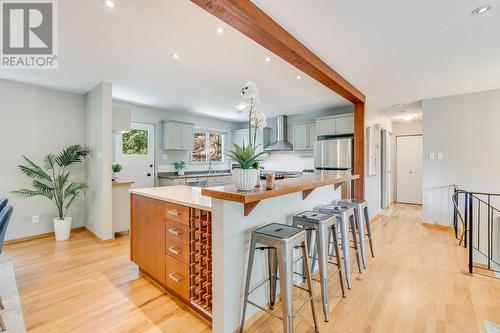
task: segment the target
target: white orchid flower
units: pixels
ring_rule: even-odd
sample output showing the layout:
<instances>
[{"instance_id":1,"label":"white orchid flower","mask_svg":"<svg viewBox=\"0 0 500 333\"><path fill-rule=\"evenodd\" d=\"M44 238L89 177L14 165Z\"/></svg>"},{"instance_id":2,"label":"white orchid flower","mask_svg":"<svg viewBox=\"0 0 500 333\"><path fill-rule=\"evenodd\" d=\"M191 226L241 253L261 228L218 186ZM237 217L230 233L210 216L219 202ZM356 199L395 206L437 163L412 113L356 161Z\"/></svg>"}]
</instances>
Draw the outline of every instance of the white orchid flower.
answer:
<instances>
[{"instance_id":1,"label":"white orchid flower","mask_svg":"<svg viewBox=\"0 0 500 333\"><path fill-rule=\"evenodd\" d=\"M259 90L256 86L254 82L250 81L246 83L245 84L241 89L241 96L246 100L248 100L256 98L259 96Z\"/></svg>"}]
</instances>

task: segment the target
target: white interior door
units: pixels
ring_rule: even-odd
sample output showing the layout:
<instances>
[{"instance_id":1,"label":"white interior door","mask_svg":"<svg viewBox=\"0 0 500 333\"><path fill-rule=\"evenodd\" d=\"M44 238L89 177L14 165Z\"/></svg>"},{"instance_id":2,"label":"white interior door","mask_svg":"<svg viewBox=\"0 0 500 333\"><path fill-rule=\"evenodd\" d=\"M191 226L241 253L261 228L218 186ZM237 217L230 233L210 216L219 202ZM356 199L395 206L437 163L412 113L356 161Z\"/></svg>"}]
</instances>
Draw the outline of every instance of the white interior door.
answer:
<instances>
[{"instance_id":1,"label":"white interior door","mask_svg":"<svg viewBox=\"0 0 500 333\"><path fill-rule=\"evenodd\" d=\"M115 162L123 165L123 169L119 174L120 180L135 181L133 187L137 188L154 187L155 172L154 153L155 149L154 138L154 125L137 123L131 123L131 131L126 133L115 135Z\"/></svg>"},{"instance_id":2,"label":"white interior door","mask_svg":"<svg viewBox=\"0 0 500 333\"><path fill-rule=\"evenodd\" d=\"M401 136L397 138L397 148L396 152L397 156L397 201L403 203L422 204L422 200L423 192L422 187L423 181L422 176L423 154L423 136Z\"/></svg>"}]
</instances>

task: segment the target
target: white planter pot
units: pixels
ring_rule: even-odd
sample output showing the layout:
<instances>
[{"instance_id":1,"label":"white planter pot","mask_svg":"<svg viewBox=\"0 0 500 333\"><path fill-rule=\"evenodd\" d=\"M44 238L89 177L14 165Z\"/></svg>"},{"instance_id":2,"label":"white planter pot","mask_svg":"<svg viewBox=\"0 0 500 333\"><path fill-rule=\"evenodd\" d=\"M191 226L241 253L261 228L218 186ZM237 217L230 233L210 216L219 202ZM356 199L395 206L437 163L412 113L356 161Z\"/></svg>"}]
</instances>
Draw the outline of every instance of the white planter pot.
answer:
<instances>
[{"instance_id":1,"label":"white planter pot","mask_svg":"<svg viewBox=\"0 0 500 333\"><path fill-rule=\"evenodd\" d=\"M63 241L69 239L71 230L72 218L73 217L66 217L66 218L62 220L57 218L54 218L53 222L54 224L54 228L56 241Z\"/></svg>"},{"instance_id":2,"label":"white planter pot","mask_svg":"<svg viewBox=\"0 0 500 333\"><path fill-rule=\"evenodd\" d=\"M185 171L183 170L178 170L177 172L179 176L183 176L185 173Z\"/></svg>"},{"instance_id":3,"label":"white planter pot","mask_svg":"<svg viewBox=\"0 0 500 333\"><path fill-rule=\"evenodd\" d=\"M118 181L119 180L118 173L113 173L113 177L112 175L113 181Z\"/></svg>"},{"instance_id":4,"label":"white planter pot","mask_svg":"<svg viewBox=\"0 0 500 333\"><path fill-rule=\"evenodd\" d=\"M252 191L256 185L259 175L259 170L255 169L234 169L232 176L233 182L237 190L242 191Z\"/></svg>"}]
</instances>

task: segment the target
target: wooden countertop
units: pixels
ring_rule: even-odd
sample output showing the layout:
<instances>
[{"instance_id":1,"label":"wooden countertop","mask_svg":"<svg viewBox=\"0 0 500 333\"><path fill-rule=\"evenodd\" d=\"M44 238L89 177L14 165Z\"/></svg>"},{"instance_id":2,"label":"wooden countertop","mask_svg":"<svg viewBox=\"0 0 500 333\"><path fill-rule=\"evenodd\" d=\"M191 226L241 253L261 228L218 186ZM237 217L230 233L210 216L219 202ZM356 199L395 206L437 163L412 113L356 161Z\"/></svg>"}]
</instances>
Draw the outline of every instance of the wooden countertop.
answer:
<instances>
[{"instance_id":1,"label":"wooden countertop","mask_svg":"<svg viewBox=\"0 0 500 333\"><path fill-rule=\"evenodd\" d=\"M201 209L207 211L211 211L211 198L202 195L200 188L181 185L175 186L168 186L148 188L132 189L129 190L130 193L164 201Z\"/></svg>"},{"instance_id":2,"label":"wooden countertop","mask_svg":"<svg viewBox=\"0 0 500 333\"><path fill-rule=\"evenodd\" d=\"M112 181L112 186L128 186L134 184L134 181L124 181L118 180L116 181Z\"/></svg>"},{"instance_id":3,"label":"wooden countertop","mask_svg":"<svg viewBox=\"0 0 500 333\"><path fill-rule=\"evenodd\" d=\"M264 186L255 187L253 191L247 192L237 191L233 184L222 187L202 188L201 195L218 199L243 203L245 216L249 214L250 212L261 200L297 192L302 192L304 200L315 188L328 185L337 185L336 188L345 183L354 179L359 179L359 175L352 175L344 172L328 171L318 171L313 174L294 178L289 178L275 181L275 187L271 190L266 190Z\"/></svg>"}]
</instances>

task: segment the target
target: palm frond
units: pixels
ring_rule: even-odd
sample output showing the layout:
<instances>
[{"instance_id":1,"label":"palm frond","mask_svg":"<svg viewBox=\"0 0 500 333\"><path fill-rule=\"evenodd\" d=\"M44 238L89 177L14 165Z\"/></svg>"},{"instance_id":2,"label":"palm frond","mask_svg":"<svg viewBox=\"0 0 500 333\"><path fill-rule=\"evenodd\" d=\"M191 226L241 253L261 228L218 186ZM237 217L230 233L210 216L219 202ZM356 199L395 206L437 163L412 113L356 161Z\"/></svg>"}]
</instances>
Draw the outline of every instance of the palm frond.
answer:
<instances>
[{"instance_id":1,"label":"palm frond","mask_svg":"<svg viewBox=\"0 0 500 333\"><path fill-rule=\"evenodd\" d=\"M20 165L18 166L21 171L26 175L31 178L41 180L47 180L48 182L52 182L52 178L40 167L34 163L29 159L25 156L22 156L25 161L27 165Z\"/></svg>"},{"instance_id":2,"label":"palm frond","mask_svg":"<svg viewBox=\"0 0 500 333\"><path fill-rule=\"evenodd\" d=\"M79 144L75 144L77 145L72 145L63 149L58 155L54 157L55 162L62 167L66 167L72 164L80 162L89 154L89 149Z\"/></svg>"},{"instance_id":3,"label":"palm frond","mask_svg":"<svg viewBox=\"0 0 500 333\"><path fill-rule=\"evenodd\" d=\"M53 154L49 154L45 156L44 161L44 166L46 170L52 170L54 169L55 161L55 157Z\"/></svg>"},{"instance_id":4,"label":"palm frond","mask_svg":"<svg viewBox=\"0 0 500 333\"><path fill-rule=\"evenodd\" d=\"M75 195L79 195L81 192L85 192L88 187L89 186L85 183L79 182L74 182L76 183L72 183L67 186L64 192L64 198Z\"/></svg>"},{"instance_id":5,"label":"palm frond","mask_svg":"<svg viewBox=\"0 0 500 333\"><path fill-rule=\"evenodd\" d=\"M52 200L52 198L48 197L47 194L42 191L37 190L23 189L18 189L20 190L11 191L11 193L17 196L22 198L26 198L38 196L42 196L47 197Z\"/></svg>"}]
</instances>

